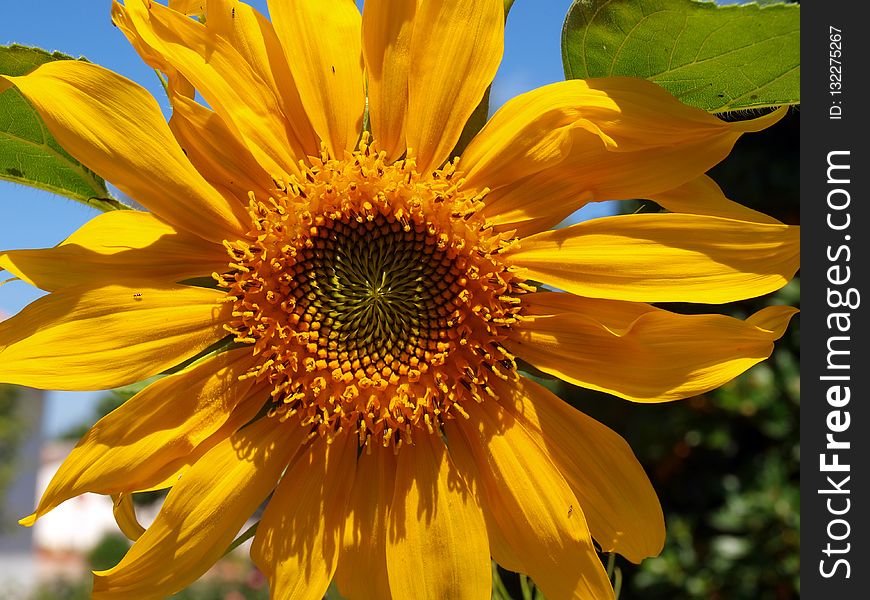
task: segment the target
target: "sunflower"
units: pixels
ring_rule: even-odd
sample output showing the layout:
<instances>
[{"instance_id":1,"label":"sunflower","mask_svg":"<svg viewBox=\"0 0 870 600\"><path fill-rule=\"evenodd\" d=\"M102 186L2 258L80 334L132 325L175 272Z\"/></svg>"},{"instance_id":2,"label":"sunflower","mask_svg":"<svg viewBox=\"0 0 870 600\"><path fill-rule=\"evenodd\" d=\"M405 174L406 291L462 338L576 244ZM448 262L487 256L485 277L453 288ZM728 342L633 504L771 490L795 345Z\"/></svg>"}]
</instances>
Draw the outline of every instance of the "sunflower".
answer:
<instances>
[{"instance_id":1,"label":"sunflower","mask_svg":"<svg viewBox=\"0 0 870 600\"><path fill-rule=\"evenodd\" d=\"M95 574L94 598L160 598L193 582L220 558L244 524L268 498L250 551L276 598L320 598L333 578L347 598L490 598L492 558L508 569L528 574L549 598L610 598L614 594L596 551L616 551L635 563L660 551L665 537L662 513L650 481L620 436L568 405L519 371L527 363L562 380L638 402L672 401L713 389L769 356L795 309L773 305L743 320L716 314L681 315L649 302L725 303L765 294L784 286L799 266L798 230L729 200L704 172L724 158L741 134L766 128L783 112L731 123L681 103L651 82L626 78L564 81L523 94L504 105L456 157L454 149L497 70L503 50L503 0L367 1L361 16L353 1L270 1L271 22L241 1L208 0L204 22L149 0L129 0L113 7L113 19L146 62L165 75L173 112L167 125L155 100L132 81L85 61L50 61L26 76L2 78L29 98L57 139L71 154L149 210L102 213L54 249L4 251L0 266L49 293L0 325L0 381L48 389L101 390L158 376L136 396L98 422L65 460L26 525L68 499L89 491L114 496L120 525L137 541L116 567ZM554 230L553 226L589 201L650 198L670 212L606 217ZM171 488L155 521L143 533L132 512L131 493Z\"/></svg>"}]
</instances>

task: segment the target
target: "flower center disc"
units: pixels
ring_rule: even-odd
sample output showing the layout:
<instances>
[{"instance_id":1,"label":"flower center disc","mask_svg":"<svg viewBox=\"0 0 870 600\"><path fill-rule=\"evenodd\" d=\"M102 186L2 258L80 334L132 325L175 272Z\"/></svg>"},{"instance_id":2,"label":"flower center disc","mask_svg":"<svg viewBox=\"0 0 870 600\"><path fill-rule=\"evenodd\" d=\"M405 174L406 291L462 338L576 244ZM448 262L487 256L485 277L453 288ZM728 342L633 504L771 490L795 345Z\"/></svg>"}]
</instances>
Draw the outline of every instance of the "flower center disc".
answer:
<instances>
[{"instance_id":1,"label":"flower center disc","mask_svg":"<svg viewBox=\"0 0 870 600\"><path fill-rule=\"evenodd\" d=\"M521 294L531 289L504 264L499 255L511 242L510 236L491 231L480 214L484 193L463 190L463 181L451 163L425 178L418 174L411 159L390 164L363 142L361 149L340 162L324 155L301 176L279 187L269 200L250 198L251 230L245 239L224 242L231 257L229 272L216 276L234 306L233 319L227 327L237 342L251 344L258 364L246 376L271 383L271 415L283 420L298 419L301 425L327 437L344 430L356 431L362 445L375 440L384 446L412 443L416 432L436 433L445 420L467 416L461 404L495 396L487 381L492 376L507 378L515 368L513 358L500 344L517 318Z\"/></svg>"},{"instance_id":2,"label":"flower center disc","mask_svg":"<svg viewBox=\"0 0 870 600\"><path fill-rule=\"evenodd\" d=\"M327 349L327 359L358 362L363 366L396 372L412 358L431 359L438 350L438 343L448 340L449 318L458 303L460 275L447 251L438 248L437 240L427 233L423 225L414 222L407 230L392 216L377 215L374 219L362 223L349 219L329 221L318 227L310 239L312 246L301 251L296 280L308 284L296 287L297 309L320 324L319 347Z\"/></svg>"}]
</instances>

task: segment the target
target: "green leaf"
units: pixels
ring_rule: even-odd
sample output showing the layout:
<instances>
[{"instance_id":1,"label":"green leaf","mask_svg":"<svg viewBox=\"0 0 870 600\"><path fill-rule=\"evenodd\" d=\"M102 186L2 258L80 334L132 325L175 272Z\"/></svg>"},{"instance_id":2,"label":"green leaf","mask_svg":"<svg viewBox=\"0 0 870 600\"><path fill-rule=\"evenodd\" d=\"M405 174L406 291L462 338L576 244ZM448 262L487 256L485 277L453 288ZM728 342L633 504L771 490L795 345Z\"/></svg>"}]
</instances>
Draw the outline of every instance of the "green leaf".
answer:
<instances>
[{"instance_id":1,"label":"green leaf","mask_svg":"<svg viewBox=\"0 0 870 600\"><path fill-rule=\"evenodd\" d=\"M16 89L10 88L0 94L0 178L62 195L105 211L127 207L110 196L104 180L76 160L63 149L49 132L37 112ZM69 60L73 58L58 52L50 53L42 49L16 45L0 47L0 74L15 76L27 74L43 63L56 60Z\"/></svg>"},{"instance_id":2,"label":"green leaf","mask_svg":"<svg viewBox=\"0 0 870 600\"><path fill-rule=\"evenodd\" d=\"M569 11L563 28L562 49L566 78L625 76L645 78L660 84L685 103L713 112L717 112L800 103L800 9L798 4L751 4L719 6L712 2L699 2L692 0L575 0Z\"/></svg>"}]
</instances>

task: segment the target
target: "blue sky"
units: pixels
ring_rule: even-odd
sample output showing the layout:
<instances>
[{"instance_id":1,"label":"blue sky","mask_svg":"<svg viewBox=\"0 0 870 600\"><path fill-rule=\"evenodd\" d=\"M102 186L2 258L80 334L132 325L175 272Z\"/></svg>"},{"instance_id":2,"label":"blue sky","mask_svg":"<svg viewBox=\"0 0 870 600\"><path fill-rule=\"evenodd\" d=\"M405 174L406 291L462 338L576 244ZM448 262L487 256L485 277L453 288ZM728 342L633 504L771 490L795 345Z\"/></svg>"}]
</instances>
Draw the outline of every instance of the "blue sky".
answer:
<instances>
[{"instance_id":1,"label":"blue sky","mask_svg":"<svg viewBox=\"0 0 870 600\"><path fill-rule=\"evenodd\" d=\"M145 87L168 109L159 83L153 71L141 62L118 29L111 25L109 0L70 2L66 0L42 0L37 14L29 2L4 2L0 24L0 45L19 43L86 57L91 61L116 71ZM494 84L492 98L495 107L519 93L563 79L560 49L560 29L571 0L516 0L507 24L505 56ZM0 180L0 249L46 247L56 245L98 212L88 207L55 195ZM89 417L97 393L50 393L45 428L49 435ZM0 313L12 316L41 293L20 282L13 282L0 287ZM250 2L265 13L265 0ZM0 281L7 279L7 273L0 271Z\"/></svg>"}]
</instances>

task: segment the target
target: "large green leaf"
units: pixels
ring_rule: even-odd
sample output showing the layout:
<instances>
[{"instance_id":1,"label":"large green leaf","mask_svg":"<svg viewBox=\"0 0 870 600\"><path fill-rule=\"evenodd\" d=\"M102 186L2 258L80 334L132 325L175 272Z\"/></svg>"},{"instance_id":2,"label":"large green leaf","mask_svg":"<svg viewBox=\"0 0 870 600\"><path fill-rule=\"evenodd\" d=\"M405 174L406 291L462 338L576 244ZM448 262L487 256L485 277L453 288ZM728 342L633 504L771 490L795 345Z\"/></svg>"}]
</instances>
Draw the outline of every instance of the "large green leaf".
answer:
<instances>
[{"instance_id":1,"label":"large green leaf","mask_svg":"<svg viewBox=\"0 0 870 600\"><path fill-rule=\"evenodd\" d=\"M567 79L623 75L646 78L663 86L684 102L714 112L799 103L800 65L800 10L797 4L751 4L719 6L712 2L699 2L692 0L574 0L563 27L562 47L564 67Z\"/></svg>"},{"instance_id":2,"label":"large green leaf","mask_svg":"<svg viewBox=\"0 0 870 600\"><path fill-rule=\"evenodd\" d=\"M38 114L22 95L13 87L0 94L0 178L49 191L84 203L102 210L127 208L110 196L104 180L78 162L65 151L48 131ZM26 74L42 64L53 60L68 60L73 58L58 52L50 53L41 49L16 45L0 47L0 74L15 76Z\"/></svg>"}]
</instances>

